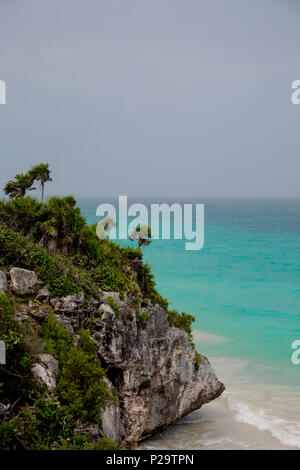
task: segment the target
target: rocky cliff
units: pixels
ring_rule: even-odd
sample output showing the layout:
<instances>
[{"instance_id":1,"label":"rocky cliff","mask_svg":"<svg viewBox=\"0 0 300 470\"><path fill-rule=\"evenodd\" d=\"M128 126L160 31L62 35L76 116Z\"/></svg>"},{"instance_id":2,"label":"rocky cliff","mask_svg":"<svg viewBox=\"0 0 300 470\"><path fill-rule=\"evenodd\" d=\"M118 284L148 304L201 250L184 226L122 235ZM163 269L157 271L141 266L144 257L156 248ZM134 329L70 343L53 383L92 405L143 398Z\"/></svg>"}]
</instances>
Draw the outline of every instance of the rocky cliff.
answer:
<instances>
[{"instance_id":1,"label":"rocky cliff","mask_svg":"<svg viewBox=\"0 0 300 470\"><path fill-rule=\"evenodd\" d=\"M218 397L224 390L223 384L218 381L207 359L196 353L186 332L183 328L170 327L167 312L157 304L153 305L150 299L143 299L143 307L137 312L135 305L135 295L127 292L121 300L118 292L102 292L101 299L90 298L86 301L84 294L80 293L63 297L51 297L47 287L42 286L36 273L24 269L14 268L10 270L8 283L4 273L0 273L2 291L9 289L15 294L35 294L35 299L27 302L21 299L15 307L14 316L20 323L29 321L35 328L45 320L52 309L58 323L68 330L74 342L78 342L78 329L88 325L92 341L97 345L97 355L105 372L105 381L116 397L115 403L108 403L103 412L101 425L85 426L83 432L92 440L103 434L114 442L122 449L131 449L136 447L139 440L165 428L179 418L199 408L204 404ZM39 354L31 369L32 375L41 383L45 384L50 391L55 391L56 378L59 373L59 362L49 354Z\"/></svg>"},{"instance_id":2,"label":"rocky cliff","mask_svg":"<svg viewBox=\"0 0 300 470\"><path fill-rule=\"evenodd\" d=\"M134 449L139 440L167 427L177 419L219 396L224 388L215 375L207 359L196 351L191 341L193 316L169 309L168 301L158 293L150 266L144 263L141 247L122 247L106 239L99 240L95 226L88 226L73 197L54 197L43 203L27 196L0 202L0 339L6 343L6 364L0 364L0 448L53 449Z\"/></svg>"},{"instance_id":3,"label":"rocky cliff","mask_svg":"<svg viewBox=\"0 0 300 470\"><path fill-rule=\"evenodd\" d=\"M207 360L203 357L196 363L196 354L186 333L183 329L169 327L167 316L164 310L157 305L148 305L146 311L150 316L149 320L142 326L137 322L135 313L131 306L129 301L120 302L118 294L113 294L120 308L122 318L130 316L130 320L125 321L117 317L111 309L106 307L101 321L95 323L92 336L97 343L99 356L107 368L107 376L118 392L120 404L120 410L105 412L103 423L106 434L120 444L121 448L131 448L137 444L138 440L166 427L177 419L198 408L219 396L224 389L224 385L219 382Z\"/></svg>"}]
</instances>

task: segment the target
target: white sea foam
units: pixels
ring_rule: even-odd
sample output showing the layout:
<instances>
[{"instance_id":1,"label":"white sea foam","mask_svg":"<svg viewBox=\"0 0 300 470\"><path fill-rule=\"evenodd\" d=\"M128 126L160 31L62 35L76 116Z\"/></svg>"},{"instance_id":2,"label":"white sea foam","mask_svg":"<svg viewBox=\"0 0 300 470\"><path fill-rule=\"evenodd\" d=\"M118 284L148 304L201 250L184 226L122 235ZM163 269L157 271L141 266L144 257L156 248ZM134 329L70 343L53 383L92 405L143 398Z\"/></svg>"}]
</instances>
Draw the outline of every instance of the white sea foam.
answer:
<instances>
[{"instance_id":1,"label":"white sea foam","mask_svg":"<svg viewBox=\"0 0 300 470\"><path fill-rule=\"evenodd\" d=\"M243 359L210 357L213 366L218 376L226 385L226 390L221 397L182 419L166 431L141 444L140 448L165 449L295 449L300 448L300 412L299 405L300 387L270 383L264 380L267 375L267 370L260 364L251 363Z\"/></svg>"},{"instance_id":2,"label":"white sea foam","mask_svg":"<svg viewBox=\"0 0 300 470\"><path fill-rule=\"evenodd\" d=\"M284 445L300 448L300 425L295 422L286 420L273 416L268 415L263 409L251 407L246 403L239 402L233 403L229 402L229 406L232 411L235 411L234 419L239 422L253 426L262 431L266 431L270 432L272 436L279 440Z\"/></svg>"}]
</instances>

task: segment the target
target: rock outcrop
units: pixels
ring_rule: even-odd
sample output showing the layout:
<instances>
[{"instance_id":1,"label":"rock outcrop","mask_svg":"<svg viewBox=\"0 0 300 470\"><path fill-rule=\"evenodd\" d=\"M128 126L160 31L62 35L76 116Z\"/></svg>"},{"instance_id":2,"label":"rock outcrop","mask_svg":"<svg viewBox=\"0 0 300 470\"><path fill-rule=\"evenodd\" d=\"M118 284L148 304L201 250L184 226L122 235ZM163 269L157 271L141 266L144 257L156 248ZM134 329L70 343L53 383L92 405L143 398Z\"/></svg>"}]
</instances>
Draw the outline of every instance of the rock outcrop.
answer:
<instances>
[{"instance_id":1,"label":"rock outcrop","mask_svg":"<svg viewBox=\"0 0 300 470\"><path fill-rule=\"evenodd\" d=\"M47 287L43 287L45 288L40 289L37 294L36 299L36 300L44 302L47 302L49 300L50 296L49 289Z\"/></svg>"},{"instance_id":2,"label":"rock outcrop","mask_svg":"<svg viewBox=\"0 0 300 470\"><path fill-rule=\"evenodd\" d=\"M40 286L40 283L36 274L34 271L29 271L25 269L17 268L12 268L10 271L10 276L13 290L18 294L27 295L35 294Z\"/></svg>"},{"instance_id":3,"label":"rock outcrop","mask_svg":"<svg viewBox=\"0 0 300 470\"><path fill-rule=\"evenodd\" d=\"M82 293L77 293L79 294L75 294L60 298L51 298L50 303L53 307L56 313L65 314L71 314L76 312L80 306L82 306L85 300L84 294Z\"/></svg>"},{"instance_id":4,"label":"rock outcrop","mask_svg":"<svg viewBox=\"0 0 300 470\"><path fill-rule=\"evenodd\" d=\"M91 332L91 339L96 343L101 364L106 373L106 382L116 393L118 403L107 406L102 417L102 432L123 449L131 449L136 447L139 440L167 427L175 421L219 396L224 390L224 386L217 378L211 366L206 358L196 353L187 334L183 328L170 327L167 312L157 304L153 305L149 299L143 299L144 308L138 307L132 293L121 299L119 293L113 292L102 293L101 299L85 298L84 294L80 293L61 298L48 298L49 294L48 290L42 289L37 296L41 301L32 302L31 314L26 307L24 312L17 311L18 315L23 315L21 321L31 315L38 321L43 321L48 308L52 307L59 324L67 328L76 342L78 329L87 321ZM51 391L56 388L56 376L59 371L58 361L48 354L39 354L37 363L32 367L32 374ZM38 284L37 276L32 272L15 268L10 271L13 288L24 293L36 288ZM92 434L99 435L99 430L91 429Z\"/></svg>"},{"instance_id":5,"label":"rock outcrop","mask_svg":"<svg viewBox=\"0 0 300 470\"><path fill-rule=\"evenodd\" d=\"M118 392L120 407L111 408L105 416L105 429L113 429L115 433L111 438L124 449L135 447L140 439L150 435L157 431L165 428L179 418L199 408L204 404L218 397L224 391L224 385L219 382L206 358L201 357L200 362L196 364L196 354L186 333L183 329L169 327L167 315L163 309L157 305L147 307L147 313L151 316L146 323L141 324L129 302L120 302L120 317L106 309L103 314L101 320L94 323L92 336L99 348L98 353L102 363L107 368L107 377Z\"/></svg>"},{"instance_id":6,"label":"rock outcrop","mask_svg":"<svg viewBox=\"0 0 300 470\"><path fill-rule=\"evenodd\" d=\"M41 362L34 364L32 368L32 372L33 376L37 379L43 384L47 386L50 391L56 387L56 375L59 371L58 362L52 355L48 354L40 354L38 357Z\"/></svg>"}]
</instances>

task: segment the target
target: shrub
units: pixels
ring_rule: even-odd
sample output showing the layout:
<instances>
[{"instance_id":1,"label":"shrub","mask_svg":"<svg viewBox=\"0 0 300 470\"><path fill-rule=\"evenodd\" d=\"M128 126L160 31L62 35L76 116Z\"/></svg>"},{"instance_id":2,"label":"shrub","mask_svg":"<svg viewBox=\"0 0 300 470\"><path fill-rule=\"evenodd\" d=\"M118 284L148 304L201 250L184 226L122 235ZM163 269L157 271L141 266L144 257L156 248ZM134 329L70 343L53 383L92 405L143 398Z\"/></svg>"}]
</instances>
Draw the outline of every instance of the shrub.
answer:
<instances>
[{"instance_id":1,"label":"shrub","mask_svg":"<svg viewBox=\"0 0 300 470\"><path fill-rule=\"evenodd\" d=\"M3 385L1 389L4 396L9 396L13 400L20 399L20 397L27 397L30 393L32 385L31 383L30 368L32 364L32 360L30 356L26 351L24 343L24 337L19 324L13 317L13 307L12 303L5 294L0 294L0 338L5 342L6 348L6 353L7 365L3 366L0 371L0 381Z\"/></svg>"},{"instance_id":2,"label":"shrub","mask_svg":"<svg viewBox=\"0 0 300 470\"><path fill-rule=\"evenodd\" d=\"M137 315L138 320L141 324L145 324L149 321L150 317L151 317L149 313L145 312L142 313Z\"/></svg>"},{"instance_id":3,"label":"shrub","mask_svg":"<svg viewBox=\"0 0 300 470\"><path fill-rule=\"evenodd\" d=\"M15 431L11 423L6 422L2 422L1 424L0 422L0 449L9 449L11 446L13 442L15 434Z\"/></svg>"},{"instance_id":4,"label":"shrub","mask_svg":"<svg viewBox=\"0 0 300 470\"><path fill-rule=\"evenodd\" d=\"M109 306L113 309L115 313L117 318L119 318L120 314L120 310L119 306L114 300L112 296L108 296L107 298L107 302Z\"/></svg>"},{"instance_id":5,"label":"shrub","mask_svg":"<svg viewBox=\"0 0 300 470\"><path fill-rule=\"evenodd\" d=\"M172 327L182 328L186 331L191 341L192 339L192 330L191 326L195 319L192 315L184 313L180 314L175 310L168 310L167 312L169 324Z\"/></svg>"},{"instance_id":6,"label":"shrub","mask_svg":"<svg viewBox=\"0 0 300 470\"><path fill-rule=\"evenodd\" d=\"M52 279L51 278L49 290L51 296L54 297L63 297L74 294L78 293L82 290L81 286L70 280L67 276L68 275L64 275L59 277Z\"/></svg>"},{"instance_id":7,"label":"shrub","mask_svg":"<svg viewBox=\"0 0 300 470\"><path fill-rule=\"evenodd\" d=\"M55 317L52 313L48 319L42 330L42 335L48 349L58 360L60 365L60 373L58 377L57 392L62 405L67 406L74 419L88 420L96 422L100 420L102 411L108 402L113 398L111 393L103 379L105 373L96 359L97 347L90 338L90 333L85 330L80 330L79 334L80 338L80 343L78 347L74 345L73 341L69 332L65 328L58 325Z\"/></svg>"}]
</instances>

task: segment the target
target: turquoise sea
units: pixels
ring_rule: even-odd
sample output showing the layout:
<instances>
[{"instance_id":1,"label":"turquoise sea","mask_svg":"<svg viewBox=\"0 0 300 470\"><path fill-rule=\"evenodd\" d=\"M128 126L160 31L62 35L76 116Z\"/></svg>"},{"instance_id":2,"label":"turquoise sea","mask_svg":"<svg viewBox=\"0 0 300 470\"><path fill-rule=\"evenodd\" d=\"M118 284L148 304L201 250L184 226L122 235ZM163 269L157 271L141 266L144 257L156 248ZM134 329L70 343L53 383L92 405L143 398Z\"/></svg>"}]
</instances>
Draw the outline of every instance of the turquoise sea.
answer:
<instances>
[{"instance_id":1,"label":"turquoise sea","mask_svg":"<svg viewBox=\"0 0 300 470\"><path fill-rule=\"evenodd\" d=\"M300 365L291 364L292 342L300 338L300 200L197 200L205 205L205 244L201 251L185 251L183 240L154 240L152 244L144 249L144 260L151 264L159 292L170 300L172 308L191 313L196 319L194 326L194 340L199 351L208 356L219 378L226 385L226 392L217 400L184 418L166 431L142 443L140 448L177 449L203 449L300 448ZM89 222L96 222L96 208L102 201L84 200L79 203Z\"/></svg>"}]
</instances>

